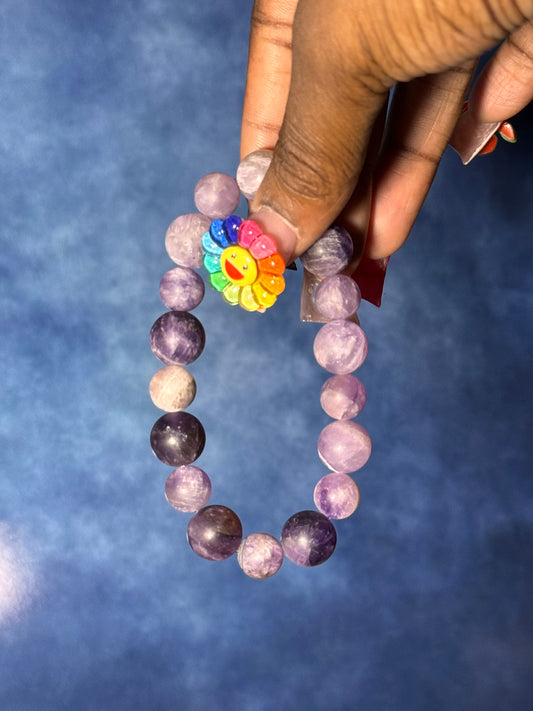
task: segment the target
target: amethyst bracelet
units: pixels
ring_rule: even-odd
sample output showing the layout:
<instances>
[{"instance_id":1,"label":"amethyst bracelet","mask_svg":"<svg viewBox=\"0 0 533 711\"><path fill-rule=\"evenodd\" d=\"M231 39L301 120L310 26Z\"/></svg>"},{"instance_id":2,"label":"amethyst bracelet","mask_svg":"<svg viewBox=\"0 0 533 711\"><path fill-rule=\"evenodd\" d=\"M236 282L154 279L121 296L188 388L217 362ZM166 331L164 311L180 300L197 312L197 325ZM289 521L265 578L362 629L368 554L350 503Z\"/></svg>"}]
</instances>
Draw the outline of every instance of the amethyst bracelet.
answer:
<instances>
[{"instance_id":1,"label":"amethyst bracelet","mask_svg":"<svg viewBox=\"0 0 533 711\"><path fill-rule=\"evenodd\" d=\"M205 346L205 332L199 320L190 312L204 299L204 282L195 269L205 267L208 281L232 305L238 304L250 311L261 311L271 306L284 288L283 263L271 238L261 233L259 225L234 215L242 194L251 199L268 167L268 151L259 151L246 158L239 167L236 180L218 172L203 177L195 188L195 204L200 212L179 216L168 228L165 243L169 256L178 265L162 277L159 296L170 310L156 320L149 335L152 351L166 365L155 373L149 386L153 404L167 412L155 422L150 436L153 452L163 463L173 467L165 486L166 500L178 511L194 513L187 527L187 539L194 553L209 560L223 560L236 553L239 565L246 575L260 580L277 573L285 557L298 565L309 567L324 563L335 550L337 535L332 521L353 515L359 503L359 488L350 474L362 468L371 454L371 440L365 428L353 420L366 405L366 389L352 373L364 362L368 349L366 336L354 318L362 296L353 278L340 274L352 258L352 240L344 229L332 226L300 259L306 271L315 276L314 304L325 324L319 329L314 342L314 354L318 363L333 375L323 384L319 403L333 421L322 430L318 439L318 456L330 471L319 480L314 489L315 510L305 510L291 515L283 527L280 540L267 533L252 533L244 537L240 519L231 509L221 505L208 505L212 488L208 474L193 464L201 455L206 439L204 428L195 416L186 411L196 395L196 382L186 367L200 356Z\"/></svg>"}]
</instances>

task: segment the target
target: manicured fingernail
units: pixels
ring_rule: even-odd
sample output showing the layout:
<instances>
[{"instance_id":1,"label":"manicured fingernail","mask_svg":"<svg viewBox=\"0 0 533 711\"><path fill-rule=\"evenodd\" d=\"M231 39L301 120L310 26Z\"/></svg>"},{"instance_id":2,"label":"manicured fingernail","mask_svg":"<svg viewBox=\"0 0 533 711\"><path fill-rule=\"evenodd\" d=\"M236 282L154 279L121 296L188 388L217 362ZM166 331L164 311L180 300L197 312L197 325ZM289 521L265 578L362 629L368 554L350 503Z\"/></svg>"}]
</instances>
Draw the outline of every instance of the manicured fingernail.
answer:
<instances>
[{"instance_id":1,"label":"manicured fingernail","mask_svg":"<svg viewBox=\"0 0 533 711\"><path fill-rule=\"evenodd\" d=\"M517 137L515 130L511 123L507 121L503 121L498 130L498 134L506 141L510 143L516 143Z\"/></svg>"},{"instance_id":2,"label":"manicured fingernail","mask_svg":"<svg viewBox=\"0 0 533 711\"><path fill-rule=\"evenodd\" d=\"M449 143L458 153L464 165L467 165L474 157L483 152L484 148L500 127L500 122L484 123L478 122L469 110L464 110L460 116L450 139Z\"/></svg>"},{"instance_id":3,"label":"manicured fingernail","mask_svg":"<svg viewBox=\"0 0 533 711\"><path fill-rule=\"evenodd\" d=\"M381 304L385 277L390 257L374 260L367 257L363 256L357 268L352 276L357 283L360 289L362 298L379 307Z\"/></svg>"},{"instance_id":4,"label":"manicured fingernail","mask_svg":"<svg viewBox=\"0 0 533 711\"><path fill-rule=\"evenodd\" d=\"M297 241L297 231L288 221L268 206L262 206L250 215L250 219L259 224L264 233L272 237L276 243L280 254L287 265L294 260Z\"/></svg>"}]
</instances>

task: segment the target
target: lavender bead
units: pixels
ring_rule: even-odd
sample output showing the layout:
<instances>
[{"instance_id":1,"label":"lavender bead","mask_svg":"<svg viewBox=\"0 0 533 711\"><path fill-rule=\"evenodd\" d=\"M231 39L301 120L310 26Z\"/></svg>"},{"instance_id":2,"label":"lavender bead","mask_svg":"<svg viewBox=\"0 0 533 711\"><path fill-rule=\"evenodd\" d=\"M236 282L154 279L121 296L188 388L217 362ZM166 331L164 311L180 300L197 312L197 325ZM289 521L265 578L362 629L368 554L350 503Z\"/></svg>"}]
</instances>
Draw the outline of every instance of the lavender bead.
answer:
<instances>
[{"instance_id":1,"label":"lavender bead","mask_svg":"<svg viewBox=\"0 0 533 711\"><path fill-rule=\"evenodd\" d=\"M201 302L204 296L205 290L204 280L195 272L192 269L178 266L166 272L160 283L159 293L162 301L167 308L177 311L189 311L197 307Z\"/></svg>"},{"instance_id":2,"label":"lavender bead","mask_svg":"<svg viewBox=\"0 0 533 711\"><path fill-rule=\"evenodd\" d=\"M295 564L308 567L318 565L326 561L334 551L336 544L336 531L330 520L321 513L314 511L302 511L291 516L285 524L282 531L281 541L285 555Z\"/></svg>"},{"instance_id":3,"label":"lavender bead","mask_svg":"<svg viewBox=\"0 0 533 711\"><path fill-rule=\"evenodd\" d=\"M193 465L187 465L176 468L169 476L165 485L165 496L170 505L182 512L195 512L206 505L210 497L212 488L210 480L207 474L201 469Z\"/></svg>"},{"instance_id":4,"label":"lavender bead","mask_svg":"<svg viewBox=\"0 0 533 711\"><path fill-rule=\"evenodd\" d=\"M158 318L152 327L150 334L150 345L155 356L168 365L186 365L197 359L202 352L205 345L205 332L201 323L194 315L181 311L170 311Z\"/></svg>"},{"instance_id":5,"label":"lavender bead","mask_svg":"<svg viewBox=\"0 0 533 711\"><path fill-rule=\"evenodd\" d=\"M194 201L197 208L200 212L212 219L218 219L223 218L233 213L239 205L240 199L240 191L237 182L230 176L226 174L217 172L210 173L201 178L196 185L194 192Z\"/></svg>"},{"instance_id":6,"label":"lavender bead","mask_svg":"<svg viewBox=\"0 0 533 711\"><path fill-rule=\"evenodd\" d=\"M346 230L338 226L332 226L300 257L302 264L307 270L316 275L326 277L337 273L343 270L349 263L353 254L353 245L351 237Z\"/></svg>"},{"instance_id":7,"label":"lavender bead","mask_svg":"<svg viewBox=\"0 0 533 711\"><path fill-rule=\"evenodd\" d=\"M315 302L317 307L324 317L328 319L346 319L353 315L359 307L361 302L361 293L359 288L355 281L350 277L336 274L328 277L319 284L315 292Z\"/></svg>"},{"instance_id":8,"label":"lavender bead","mask_svg":"<svg viewBox=\"0 0 533 711\"><path fill-rule=\"evenodd\" d=\"M281 545L278 540L269 534L265 533L253 533L243 540L237 552L237 557L239 565L245 574L256 579L262 579L270 577L278 571L283 561L283 550Z\"/></svg>"},{"instance_id":9,"label":"lavender bead","mask_svg":"<svg viewBox=\"0 0 533 711\"><path fill-rule=\"evenodd\" d=\"M318 438L318 453L321 460L330 470L342 473L347 473L357 471L367 463L371 453L371 440L369 434L363 426L350 420L339 420L331 423L324 428Z\"/></svg>"},{"instance_id":10,"label":"lavender bead","mask_svg":"<svg viewBox=\"0 0 533 711\"><path fill-rule=\"evenodd\" d=\"M198 268L202 267L203 250L202 247L202 236L208 231L211 221L207 216L196 213L188 213L177 218L173 221L166 232L165 245L168 254L171 259L180 266L192 268Z\"/></svg>"},{"instance_id":11,"label":"lavender bead","mask_svg":"<svg viewBox=\"0 0 533 711\"><path fill-rule=\"evenodd\" d=\"M205 446L205 431L199 420L188 412L172 412L164 415L156 421L152 429L150 439L153 452L163 463L176 467L190 464L200 456Z\"/></svg>"},{"instance_id":12,"label":"lavender bead","mask_svg":"<svg viewBox=\"0 0 533 711\"><path fill-rule=\"evenodd\" d=\"M151 399L155 406L168 412L173 412L185 409L191 404L196 395L196 383L194 378L191 373L181 366L166 366L156 372L151 380L149 388Z\"/></svg>"},{"instance_id":13,"label":"lavender bead","mask_svg":"<svg viewBox=\"0 0 533 711\"><path fill-rule=\"evenodd\" d=\"M352 322L338 319L330 322L321 327L315 338L313 347L315 357L318 363L329 372L336 374L348 374L361 366L368 354L368 343L364 331L356 324Z\"/></svg>"},{"instance_id":14,"label":"lavender bead","mask_svg":"<svg viewBox=\"0 0 533 711\"><path fill-rule=\"evenodd\" d=\"M253 199L272 161L273 151L266 149L261 149L251 153L242 160L237 169L236 179L241 192L249 200Z\"/></svg>"},{"instance_id":15,"label":"lavender bead","mask_svg":"<svg viewBox=\"0 0 533 711\"><path fill-rule=\"evenodd\" d=\"M358 487L356 483L351 477L346 474L338 473L331 473L321 478L317 484L314 491L314 502L319 511L329 518L334 519L343 519L352 515L358 507L360 495Z\"/></svg>"},{"instance_id":16,"label":"lavender bead","mask_svg":"<svg viewBox=\"0 0 533 711\"><path fill-rule=\"evenodd\" d=\"M190 519L187 531L188 542L195 553L204 558L215 561L222 560L231 556L237 551L242 539L242 525L237 515L230 509L224 506L216 505L211 505L202 509Z\"/></svg>"},{"instance_id":17,"label":"lavender bead","mask_svg":"<svg viewBox=\"0 0 533 711\"><path fill-rule=\"evenodd\" d=\"M363 410L367 399L366 388L360 380L351 374L335 375L326 380L321 390L320 397L320 403L322 408L327 415L336 420L346 420L354 418Z\"/></svg>"}]
</instances>

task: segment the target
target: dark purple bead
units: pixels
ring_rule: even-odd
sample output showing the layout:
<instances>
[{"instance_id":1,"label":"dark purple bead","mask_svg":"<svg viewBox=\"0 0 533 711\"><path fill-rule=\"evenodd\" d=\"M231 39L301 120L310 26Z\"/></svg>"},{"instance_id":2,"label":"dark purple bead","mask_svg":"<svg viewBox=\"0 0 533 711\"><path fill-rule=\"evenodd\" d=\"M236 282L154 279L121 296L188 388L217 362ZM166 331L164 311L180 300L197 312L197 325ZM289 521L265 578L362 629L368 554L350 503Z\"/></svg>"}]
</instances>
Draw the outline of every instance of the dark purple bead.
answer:
<instances>
[{"instance_id":1,"label":"dark purple bead","mask_svg":"<svg viewBox=\"0 0 533 711\"><path fill-rule=\"evenodd\" d=\"M150 440L154 454L164 463L176 467L190 464L198 458L204 449L206 438L204 428L198 419L190 413L180 411L165 414L157 420L151 431Z\"/></svg>"},{"instance_id":2,"label":"dark purple bead","mask_svg":"<svg viewBox=\"0 0 533 711\"><path fill-rule=\"evenodd\" d=\"M219 505L210 505L201 509L190 519L187 530L187 538L191 547L196 554L209 560L216 561L226 559L235 553L239 547L242 539L242 524L237 515L229 508Z\"/></svg>"},{"instance_id":3,"label":"dark purple bead","mask_svg":"<svg viewBox=\"0 0 533 711\"><path fill-rule=\"evenodd\" d=\"M195 316L187 312L179 311L170 311L158 318L152 327L150 334L150 345L155 356L168 365L185 365L189 364L198 358L202 352L205 345L205 332L201 323Z\"/></svg>"},{"instance_id":4,"label":"dark purple bead","mask_svg":"<svg viewBox=\"0 0 533 711\"><path fill-rule=\"evenodd\" d=\"M326 561L332 554L336 545L336 533L335 528L329 519L324 514L311 510L299 512L290 517L283 527L281 541L285 555L295 564L308 567L318 565Z\"/></svg>"}]
</instances>

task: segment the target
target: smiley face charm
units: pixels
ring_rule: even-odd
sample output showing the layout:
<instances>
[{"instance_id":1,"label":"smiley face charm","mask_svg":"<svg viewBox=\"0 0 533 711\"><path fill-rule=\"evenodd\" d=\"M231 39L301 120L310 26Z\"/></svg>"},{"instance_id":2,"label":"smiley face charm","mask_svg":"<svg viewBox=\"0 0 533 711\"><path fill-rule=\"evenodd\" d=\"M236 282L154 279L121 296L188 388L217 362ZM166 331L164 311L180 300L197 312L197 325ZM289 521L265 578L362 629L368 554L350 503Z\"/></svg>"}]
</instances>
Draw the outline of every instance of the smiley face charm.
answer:
<instances>
[{"instance_id":1,"label":"smiley face charm","mask_svg":"<svg viewBox=\"0 0 533 711\"><path fill-rule=\"evenodd\" d=\"M226 277L235 285L242 287L253 284L256 280L258 271L256 261L251 255L248 250L238 245L232 245L224 250L221 256L221 268Z\"/></svg>"}]
</instances>

